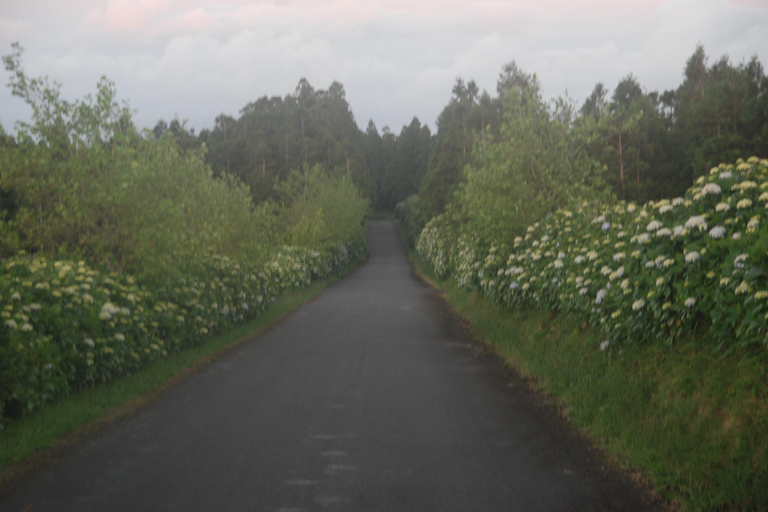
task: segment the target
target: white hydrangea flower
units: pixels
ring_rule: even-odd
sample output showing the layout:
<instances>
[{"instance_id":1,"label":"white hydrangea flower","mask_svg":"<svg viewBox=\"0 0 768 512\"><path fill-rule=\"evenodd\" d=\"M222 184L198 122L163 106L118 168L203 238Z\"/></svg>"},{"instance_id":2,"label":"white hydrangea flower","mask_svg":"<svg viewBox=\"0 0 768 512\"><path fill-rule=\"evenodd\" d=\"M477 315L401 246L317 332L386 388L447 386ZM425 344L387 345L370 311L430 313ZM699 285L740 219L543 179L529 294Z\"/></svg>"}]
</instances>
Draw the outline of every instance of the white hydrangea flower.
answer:
<instances>
[{"instance_id":1,"label":"white hydrangea flower","mask_svg":"<svg viewBox=\"0 0 768 512\"><path fill-rule=\"evenodd\" d=\"M722 191L720 186L715 183L708 183L702 188L701 193L702 197L709 195L719 195Z\"/></svg>"},{"instance_id":2,"label":"white hydrangea flower","mask_svg":"<svg viewBox=\"0 0 768 512\"><path fill-rule=\"evenodd\" d=\"M103 320L108 320L114 315L120 312L120 308L116 306L110 302L106 302L102 307L100 311L99 318Z\"/></svg>"},{"instance_id":3,"label":"white hydrangea flower","mask_svg":"<svg viewBox=\"0 0 768 512\"><path fill-rule=\"evenodd\" d=\"M684 304L686 308L690 308L694 306L696 303L696 299L690 297L685 300Z\"/></svg>"},{"instance_id":4,"label":"white hydrangea flower","mask_svg":"<svg viewBox=\"0 0 768 512\"><path fill-rule=\"evenodd\" d=\"M686 263L694 263L700 260L700 256L699 252L695 251L690 251L685 255L685 259Z\"/></svg>"},{"instance_id":5,"label":"white hydrangea flower","mask_svg":"<svg viewBox=\"0 0 768 512\"><path fill-rule=\"evenodd\" d=\"M716 205L716 208L715 208L717 212L726 212L730 210L730 204L726 202L721 202Z\"/></svg>"},{"instance_id":6,"label":"white hydrangea flower","mask_svg":"<svg viewBox=\"0 0 768 512\"><path fill-rule=\"evenodd\" d=\"M723 226L716 226L709 230L709 234L710 238L717 239L719 239L724 237L726 233L726 228Z\"/></svg>"},{"instance_id":7,"label":"white hydrangea flower","mask_svg":"<svg viewBox=\"0 0 768 512\"><path fill-rule=\"evenodd\" d=\"M696 228L700 230L704 230L707 228L707 224L703 216L699 215L696 215L691 217L687 220L685 224L685 228L690 230Z\"/></svg>"},{"instance_id":8,"label":"white hydrangea flower","mask_svg":"<svg viewBox=\"0 0 768 512\"><path fill-rule=\"evenodd\" d=\"M608 291L604 289L600 289L597 293L595 303L596 305L600 305L604 299Z\"/></svg>"},{"instance_id":9,"label":"white hydrangea flower","mask_svg":"<svg viewBox=\"0 0 768 512\"><path fill-rule=\"evenodd\" d=\"M646 227L646 231L650 232L655 231L663 227L663 225L660 221L656 220L652 220Z\"/></svg>"},{"instance_id":10,"label":"white hydrangea flower","mask_svg":"<svg viewBox=\"0 0 768 512\"><path fill-rule=\"evenodd\" d=\"M645 303L644 299L638 299L632 303L632 310L634 311L638 311L644 307Z\"/></svg>"}]
</instances>

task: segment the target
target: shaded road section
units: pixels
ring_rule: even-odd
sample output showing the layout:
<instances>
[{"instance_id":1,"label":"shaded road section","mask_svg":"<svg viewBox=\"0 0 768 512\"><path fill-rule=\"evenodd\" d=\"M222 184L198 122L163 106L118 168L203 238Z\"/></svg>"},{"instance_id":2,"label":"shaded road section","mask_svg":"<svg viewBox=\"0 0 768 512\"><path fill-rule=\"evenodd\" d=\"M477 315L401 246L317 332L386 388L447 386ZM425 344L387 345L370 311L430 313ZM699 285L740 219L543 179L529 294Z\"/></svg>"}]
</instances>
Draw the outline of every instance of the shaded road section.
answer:
<instances>
[{"instance_id":1,"label":"shaded road section","mask_svg":"<svg viewBox=\"0 0 768 512\"><path fill-rule=\"evenodd\" d=\"M289 512L312 511L619 511L650 510L639 491L621 476L601 470L599 458L507 370L498 358L467 338L437 293L416 278L392 222L371 222L369 232L370 260L258 339L250 341L184 382L131 417L112 424L71 453L28 479L0 502L0 510L9 512L76 511L252 511Z\"/></svg>"}]
</instances>

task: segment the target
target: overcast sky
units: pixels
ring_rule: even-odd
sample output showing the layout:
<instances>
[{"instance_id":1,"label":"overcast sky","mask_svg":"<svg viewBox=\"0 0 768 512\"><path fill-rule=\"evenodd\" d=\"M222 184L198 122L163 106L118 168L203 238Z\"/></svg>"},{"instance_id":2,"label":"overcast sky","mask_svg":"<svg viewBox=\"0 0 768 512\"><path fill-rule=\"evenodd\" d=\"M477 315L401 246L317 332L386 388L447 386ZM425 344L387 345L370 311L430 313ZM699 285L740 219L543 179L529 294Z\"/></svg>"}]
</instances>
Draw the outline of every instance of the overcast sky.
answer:
<instances>
[{"instance_id":1,"label":"overcast sky","mask_svg":"<svg viewBox=\"0 0 768 512\"><path fill-rule=\"evenodd\" d=\"M120 99L130 100L138 126L151 127L160 119L184 118L197 130L211 127L220 112L237 117L242 106L263 96L286 96L304 76L317 89L327 89L334 79L342 83L358 125L363 129L372 118L379 129L388 124L396 133L415 116L434 128L437 116L450 99L452 86L458 75L493 94L501 66L514 59L524 71L537 75L547 98L569 93L580 105L599 81L612 90L621 78L632 73L647 91L673 89L681 83L685 63L700 42L712 61L726 54L736 64L755 56L768 67L768 0L231 0L223 3L212 0L2 0L0 7L0 54L9 54L14 40L23 44L25 69L30 76L46 75L62 83L65 96L72 100L93 92L100 75L115 81ZM17 119L30 117L28 107L5 87L0 90L0 123L9 132Z\"/></svg>"}]
</instances>

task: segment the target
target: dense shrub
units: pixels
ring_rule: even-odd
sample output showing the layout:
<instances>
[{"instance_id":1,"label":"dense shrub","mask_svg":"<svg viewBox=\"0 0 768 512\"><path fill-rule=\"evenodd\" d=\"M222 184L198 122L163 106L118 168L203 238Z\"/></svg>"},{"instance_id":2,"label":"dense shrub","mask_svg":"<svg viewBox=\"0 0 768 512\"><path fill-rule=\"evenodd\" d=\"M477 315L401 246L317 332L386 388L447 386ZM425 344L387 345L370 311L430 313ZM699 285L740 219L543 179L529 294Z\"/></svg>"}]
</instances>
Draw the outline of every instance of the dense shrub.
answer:
<instances>
[{"instance_id":1,"label":"dense shrub","mask_svg":"<svg viewBox=\"0 0 768 512\"><path fill-rule=\"evenodd\" d=\"M406 200L402 201L395 206L395 217L399 220L404 232L403 233L407 243L411 247L415 246L418 237L424 226L421 219L423 207L422 200L419 195L411 195Z\"/></svg>"},{"instance_id":2,"label":"dense shrub","mask_svg":"<svg viewBox=\"0 0 768 512\"><path fill-rule=\"evenodd\" d=\"M698 327L710 329L724 349L764 349L768 339L768 210L768 160L752 159L718 167L699 179L682 197L639 205L621 202L612 207L588 202L573 210L557 210L527 228L525 235L516 237L511 247L469 236L457 237L436 218L423 229L417 249L443 276L452 271L464 287L482 291L500 304L517 305L525 303L574 312L603 327L607 336L603 347L654 340L672 342L682 333Z\"/></svg>"},{"instance_id":3,"label":"dense shrub","mask_svg":"<svg viewBox=\"0 0 768 512\"><path fill-rule=\"evenodd\" d=\"M321 248L341 241L352 244L364 243L366 230L364 220L369 208L369 204L347 175L338 169L330 170L318 165L292 172L286 181L277 184L275 188L281 203L278 209L279 224L284 234L286 243L300 247Z\"/></svg>"},{"instance_id":4,"label":"dense shrub","mask_svg":"<svg viewBox=\"0 0 768 512\"><path fill-rule=\"evenodd\" d=\"M204 151L182 151L172 136L154 140L149 132L140 135L132 125L130 108L118 105L113 84L102 78L96 97L70 103L59 96L59 85L44 79L28 79L20 66L20 46L14 54L4 57L14 95L24 98L33 109L33 123L19 123L18 143L0 145L0 283L0 428L4 418L17 417L56 397L139 369L148 362L201 341L228 324L255 317L281 293L337 271L364 255L367 202L346 175L316 167L295 173L280 187L282 204L267 202L255 207L248 189L229 175L214 178L203 159Z\"/></svg>"},{"instance_id":5,"label":"dense shrub","mask_svg":"<svg viewBox=\"0 0 768 512\"><path fill-rule=\"evenodd\" d=\"M0 211L0 254L10 256L20 250L94 262L114 270L159 276L183 272L184 267L197 265L199 257L207 251L235 258L254 260L268 257L275 233L275 218L268 204L255 209L248 188L227 175L215 180L204 161L204 151L181 151L172 137L154 141L150 132L142 134L133 127L130 108L117 102L114 84L102 77L95 96L72 102L60 98L60 85L43 78L31 79L24 74L21 64L21 48L16 46L16 53L3 57L13 93L26 101L33 111L32 123L19 123L18 144L0 146L0 191L13 198L14 208Z\"/></svg>"},{"instance_id":6,"label":"dense shrub","mask_svg":"<svg viewBox=\"0 0 768 512\"><path fill-rule=\"evenodd\" d=\"M536 82L529 89L511 88L504 97L503 120L498 133L488 130L480 134L473 150L471 162L463 170L464 178L447 208L451 215L460 219L465 231L497 243L510 243L515 235L523 234L526 227L550 211L561 208L569 208L579 204L586 198L611 199L604 185L602 168L586 154L585 147L591 136L581 123L575 122L573 104L561 99L548 103L543 100Z\"/></svg>"},{"instance_id":7,"label":"dense shrub","mask_svg":"<svg viewBox=\"0 0 768 512\"><path fill-rule=\"evenodd\" d=\"M332 274L363 255L364 246L338 243L321 252L297 247L285 247L276 252L271 260L261 265L239 263L216 254L206 254L194 272L151 286L140 284L131 276L100 271L82 261L52 260L43 257L22 255L3 260L0 265L0 428L4 418L17 417L60 395L106 381L119 375L136 371L148 362L201 342L227 325L256 317L279 295L286 290L307 285L314 279Z\"/></svg>"}]
</instances>

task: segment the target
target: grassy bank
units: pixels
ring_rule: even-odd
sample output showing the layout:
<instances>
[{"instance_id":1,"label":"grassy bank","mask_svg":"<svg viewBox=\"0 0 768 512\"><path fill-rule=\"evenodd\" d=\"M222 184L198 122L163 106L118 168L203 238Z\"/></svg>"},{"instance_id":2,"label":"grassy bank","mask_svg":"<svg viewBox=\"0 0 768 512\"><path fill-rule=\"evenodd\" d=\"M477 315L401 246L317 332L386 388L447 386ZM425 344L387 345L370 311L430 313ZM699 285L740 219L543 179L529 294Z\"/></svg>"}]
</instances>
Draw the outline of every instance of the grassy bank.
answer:
<instances>
[{"instance_id":1,"label":"grassy bank","mask_svg":"<svg viewBox=\"0 0 768 512\"><path fill-rule=\"evenodd\" d=\"M420 273L445 292L446 297L471 324L475 334L489 344L518 372L531 379L540 390L554 397L562 413L575 427L594 440L615 464L635 473L645 484L653 486L676 510L768 510L768 380L764 364L761 360L715 354L711 345L692 335L671 346L637 346L621 351L599 349L604 338L598 331L567 315L536 310L500 310L484 296L464 293L453 279L439 280L426 262L413 251L410 255Z\"/></svg>"},{"instance_id":2,"label":"grassy bank","mask_svg":"<svg viewBox=\"0 0 768 512\"><path fill-rule=\"evenodd\" d=\"M121 417L128 416L147 403L235 347L254 338L266 329L318 295L321 291L338 280L338 275L314 282L306 288L286 293L275 301L265 313L253 321L238 325L200 345L155 361L137 373L119 378L104 384L65 397L15 422L11 422L0 433L0 491L21 474L42 464L53 456L67 449L105 425ZM355 268L356 264L345 268L343 275Z\"/></svg>"}]
</instances>

